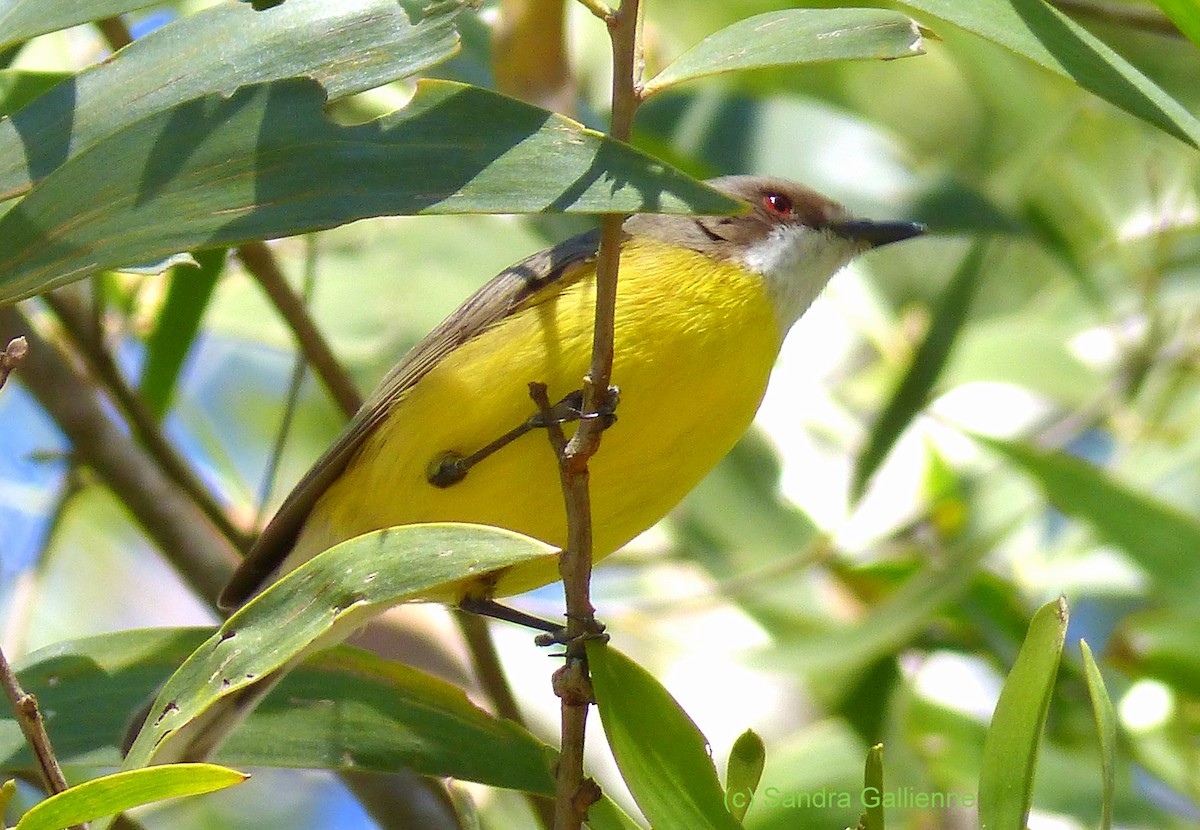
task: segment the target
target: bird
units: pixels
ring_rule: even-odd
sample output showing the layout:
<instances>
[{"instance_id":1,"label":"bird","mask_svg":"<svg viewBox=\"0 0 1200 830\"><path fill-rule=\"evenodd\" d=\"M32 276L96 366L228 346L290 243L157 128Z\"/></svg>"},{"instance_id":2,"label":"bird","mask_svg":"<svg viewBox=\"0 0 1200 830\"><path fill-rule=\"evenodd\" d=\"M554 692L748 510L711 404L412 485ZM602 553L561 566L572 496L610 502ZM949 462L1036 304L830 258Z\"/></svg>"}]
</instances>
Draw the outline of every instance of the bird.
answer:
<instances>
[{"instance_id":1,"label":"bird","mask_svg":"<svg viewBox=\"0 0 1200 830\"><path fill-rule=\"evenodd\" d=\"M496 275L398 361L333 443L287 496L221 594L220 605L235 609L276 579L341 541L391 526L429 522L466 522L507 528L561 548L567 544L567 524L556 456L538 429L544 422L529 394L530 382L542 383L569 436L577 423L581 382L590 364L599 233L593 230L531 255ZM706 184L746 205L742 213L716 216L637 214L622 225L614 331L613 381L619 389L619 404L602 414L609 426L590 467L594 560L601 560L659 521L730 451L754 419L784 337L838 270L859 254L925 233L919 222L864 220L809 187L776 176L735 175L708 180ZM419 598L472 609L534 589L560 578L553 560L542 559L442 586Z\"/></svg>"}]
</instances>

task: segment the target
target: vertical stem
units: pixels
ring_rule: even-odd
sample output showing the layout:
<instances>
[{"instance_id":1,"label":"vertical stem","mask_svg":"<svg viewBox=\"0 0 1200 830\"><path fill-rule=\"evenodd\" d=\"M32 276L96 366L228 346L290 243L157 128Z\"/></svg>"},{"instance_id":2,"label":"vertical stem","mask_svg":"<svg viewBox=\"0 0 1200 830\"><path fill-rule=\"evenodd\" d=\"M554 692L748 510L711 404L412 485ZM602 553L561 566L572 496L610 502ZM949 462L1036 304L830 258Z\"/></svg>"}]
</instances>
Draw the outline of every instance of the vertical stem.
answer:
<instances>
[{"instance_id":1,"label":"vertical stem","mask_svg":"<svg viewBox=\"0 0 1200 830\"><path fill-rule=\"evenodd\" d=\"M10 704L20 728L35 757L43 783L48 793L55 794L65 791L68 786L52 747L36 698L23 690L4 653L0 649L0 684ZM0 389L4 386L10 373L23 361L28 353L28 340L24 337L16 337L9 341L0 357Z\"/></svg>"},{"instance_id":2,"label":"vertical stem","mask_svg":"<svg viewBox=\"0 0 1200 830\"><path fill-rule=\"evenodd\" d=\"M560 451L560 470L568 523L568 545L559 562L564 585L567 622L566 664L555 676L555 691L561 701L561 752L557 774L555 830L578 830L590 805L600 796L597 786L582 775L587 709L592 699L583 641L600 633L589 596L593 554L588 462L599 448L605 420L596 416L608 400L614 353L614 328L619 254L624 217L620 215L605 215L602 221L596 276L596 297L592 361L584 381L584 415L574 436ZM640 96L639 57L637 39L640 10L638 0L623 0L618 9L603 15L612 41L613 69L611 137L627 142ZM550 408L543 388L539 404L545 412Z\"/></svg>"}]
</instances>

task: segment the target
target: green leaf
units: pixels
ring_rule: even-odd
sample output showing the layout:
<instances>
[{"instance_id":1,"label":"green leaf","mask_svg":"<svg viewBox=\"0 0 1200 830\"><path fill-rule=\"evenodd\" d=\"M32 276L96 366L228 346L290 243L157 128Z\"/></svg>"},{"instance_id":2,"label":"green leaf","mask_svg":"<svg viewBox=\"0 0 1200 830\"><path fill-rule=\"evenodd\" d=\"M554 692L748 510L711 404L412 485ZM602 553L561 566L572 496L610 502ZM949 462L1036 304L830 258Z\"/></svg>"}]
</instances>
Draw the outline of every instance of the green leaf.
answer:
<instances>
[{"instance_id":1,"label":"green leaf","mask_svg":"<svg viewBox=\"0 0 1200 830\"><path fill-rule=\"evenodd\" d=\"M1196 45L1200 48L1200 7L1195 0L1154 0L1155 4L1172 20L1182 33Z\"/></svg>"},{"instance_id":2,"label":"green leaf","mask_svg":"<svg viewBox=\"0 0 1200 830\"><path fill-rule=\"evenodd\" d=\"M1116 729L1116 716L1102 676L1086 641L1080 639L1080 646L1084 667L1086 683L1096 725L1101 756L1102 796L1100 830L1110 830L1112 823L1112 814L1116 785L1115 775Z\"/></svg>"},{"instance_id":3,"label":"green leaf","mask_svg":"<svg viewBox=\"0 0 1200 830\"><path fill-rule=\"evenodd\" d=\"M863 830L885 830L885 814L883 804L884 789L883 768L883 744L875 744L868 752L864 770L864 796L870 796L861 823Z\"/></svg>"},{"instance_id":4,"label":"green leaf","mask_svg":"<svg viewBox=\"0 0 1200 830\"><path fill-rule=\"evenodd\" d=\"M0 786L0 816L4 816L17 793L16 781L13 779L6 779Z\"/></svg>"},{"instance_id":5,"label":"green leaf","mask_svg":"<svg viewBox=\"0 0 1200 830\"><path fill-rule=\"evenodd\" d=\"M343 769L385 772L404 766L426 775L447 776L513 789L549 793L553 790L546 745L515 724L492 716L473 705L459 687L356 648L340 646L307 660L280 683L218 751L214 759L227 765ZM212 635L212 629L155 629L117 632L58 644L30 655L18 673L23 686L36 695L48 717L47 726L61 762L74 766L114 766L121 763L121 746L136 710L142 709L177 667ZM0 718L0 769L19 774L34 773L34 761L11 714Z\"/></svg>"},{"instance_id":6,"label":"green leaf","mask_svg":"<svg viewBox=\"0 0 1200 830\"><path fill-rule=\"evenodd\" d=\"M1161 608L1143 611L1124 617L1114 635L1108 652L1117 668L1131 677L1153 677L1173 687L1180 693L1200 698L1200 662L1197 658L1196 642L1200 642L1200 610L1193 605L1179 608Z\"/></svg>"},{"instance_id":7,"label":"green leaf","mask_svg":"<svg viewBox=\"0 0 1200 830\"><path fill-rule=\"evenodd\" d=\"M122 812L136 807L177 797L203 794L223 789L244 782L249 776L235 770L210 764L178 764L115 773L82 783L50 797L34 806L20 820L14 830L60 830Z\"/></svg>"},{"instance_id":8,"label":"green leaf","mask_svg":"<svg viewBox=\"0 0 1200 830\"><path fill-rule=\"evenodd\" d=\"M709 753L706 739L676 701L651 674L614 649L596 640L587 644L589 667L604 731L623 778L640 809L656 830L706 830L710 828L737 830L742 826L726 809L725 798Z\"/></svg>"},{"instance_id":9,"label":"green leaf","mask_svg":"<svg viewBox=\"0 0 1200 830\"><path fill-rule=\"evenodd\" d=\"M375 616L401 602L437 597L454 590L455 583L515 564L556 555L553 547L503 529L465 524L428 524L403 526L366 534L331 548L292 571L240 609L184 662L162 688L127 756L126 769L189 758L208 751L261 696L307 656L340 641Z\"/></svg>"},{"instance_id":10,"label":"green leaf","mask_svg":"<svg viewBox=\"0 0 1200 830\"><path fill-rule=\"evenodd\" d=\"M490 212L730 212L740 204L652 158L563 117L482 89L449 82L424 81L408 107L367 125L339 126L324 117L322 89L310 80L293 80L242 88L231 97L207 96L151 116L85 150L46 178L0 221L0 303L31 295L106 268L150 261L171 253L289 235L385 214Z\"/></svg>"},{"instance_id":11,"label":"green leaf","mask_svg":"<svg viewBox=\"0 0 1200 830\"><path fill-rule=\"evenodd\" d=\"M928 332L914 355L912 363L877 420L863 450L857 458L851 485L852 497L856 500L862 496L867 484L904 430L925 405L940 375L967 320L972 300L980 283L986 243L981 241L972 247L938 300Z\"/></svg>"},{"instance_id":12,"label":"green leaf","mask_svg":"<svg viewBox=\"0 0 1200 830\"><path fill-rule=\"evenodd\" d=\"M641 826L624 812L612 799L605 795L601 795L601 799L589 807L585 824L591 830L642 830Z\"/></svg>"},{"instance_id":13,"label":"green leaf","mask_svg":"<svg viewBox=\"0 0 1200 830\"><path fill-rule=\"evenodd\" d=\"M22 193L80 151L146 117L204 95L232 95L240 86L303 76L319 82L331 101L419 72L446 59L459 49L454 22L464 4L451 2L423 15L413 0L403 4L390 0L344 0L335 4L317 0L290 0L276 8L258 13L245 2L223 2L149 33L106 61L95 65L0 125L0 194L6 197Z\"/></svg>"},{"instance_id":14,"label":"green leaf","mask_svg":"<svg viewBox=\"0 0 1200 830\"><path fill-rule=\"evenodd\" d=\"M26 106L63 81L73 76L72 73L51 71L38 71L3 69L0 73L0 116L6 116ZM7 131L11 122L4 121L0 123L0 136ZM4 151L0 149L0 159ZM5 188L0 185L0 193Z\"/></svg>"},{"instance_id":15,"label":"green leaf","mask_svg":"<svg viewBox=\"0 0 1200 830\"><path fill-rule=\"evenodd\" d=\"M197 253L195 265L186 264L173 266L169 275L166 298L146 343L146 357L138 387L141 396L155 416L161 419L169 408L180 372L198 332L201 320L226 262L226 248Z\"/></svg>"},{"instance_id":16,"label":"green leaf","mask_svg":"<svg viewBox=\"0 0 1200 830\"><path fill-rule=\"evenodd\" d=\"M1200 521L1176 508L1120 484L1095 466L1063 453L1038 449L1019 443L973 435L976 440L1021 467L1038 481L1050 502L1062 512L1088 522L1100 536L1123 549L1170 598L1185 605L1194 602L1200 582Z\"/></svg>"},{"instance_id":17,"label":"green leaf","mask_svg":"<svg viewBox=\"0 0 1200 830\"><path fill-rule=\"evenodd\" d=\"M893 59L924 54L921 35L915 23L905 15L889 11L869 9L794 9L757 15L737 22L708 37L684 53L645 85L645 95L649 96L675 85L700 78L737 71L767 67L807 64L838 60Z\"/></svg>"},{"instance_id":18,"label":"green leaf","mask_svg":"<svg viewBox=\"0 0 1200 830\"><path fill-rule=\"evenodd\" d=\"M893 654L910 642L927 626L931 618L949 602L966 592L975 576L977 562L992 548L990 544L976 541L962 544L942 561L930 562L857 622L815 635L797 637L793 642L781 642L766 653L765 658L775 670L799 670L814 682L818 682L834 697L840 697L852 685L853 675L883 656Z\"/></svg>"},{"instance_id":19,"label":"green leaf","mask_svg":"<svg viewBox=\"0 0 1200 830\"><path fill-rule=\"evenodd\" d=\"M0 0L0 49L38 35L156 5L161 0Z\"/></svg>"},{"instance_id":20,"label":"green leaf","mask_svg":"<svg viewBox=\"0 0 1200 830\"><path fill-rule=\"evenodd\" d=\"M552 750L518 724L492 716L474 705L460 687L362 650L343 646L312 657L290 673L214 755L219 762L244 766L278 766L389 772L402 767L423 774L548 795L553 795Z\"/></svg>"},{"instance_id":21,"label":"green leaf","mask_svg":"<svg viewBox=\"0 0 1200 830\"><path fill-rule=\"evenodd\" d=\"M1200 147L1200 122L1179 103L1101 41L1065 15L1040 0L900 0L901 4L930 14L975 33L1053 72L1073 80L1083 88L1123 110L1194 146Z\"/></svg>"},{"instance_id":22,"label":"green leaf","mask_svg":"<svg viewBox=\"0 0 1200 830\"><path fill-rule=\"evenodd\" d=\"M1031 621L1024 643L1004 684L985 739L978 791L978 805L981 830L1025 830L1031 805L1039 746L1049 707L1066 632L1068 613L1065 597L1039 608Z\"/></svg>"},{"instance_id":23,"label":"green leaf","mask_svg":"<svg viewBox=\"0 0 1200 830\"><path fill-rule=\"evenodd\" d=\"M742 821L749 807L759 783L765 766L765 746L760 736L752 730L748 729L738 737L731 750L727 766L725 793L745 793L745 798L730 804L729 810L738 821Z\"/></svg>"}]
</instances>

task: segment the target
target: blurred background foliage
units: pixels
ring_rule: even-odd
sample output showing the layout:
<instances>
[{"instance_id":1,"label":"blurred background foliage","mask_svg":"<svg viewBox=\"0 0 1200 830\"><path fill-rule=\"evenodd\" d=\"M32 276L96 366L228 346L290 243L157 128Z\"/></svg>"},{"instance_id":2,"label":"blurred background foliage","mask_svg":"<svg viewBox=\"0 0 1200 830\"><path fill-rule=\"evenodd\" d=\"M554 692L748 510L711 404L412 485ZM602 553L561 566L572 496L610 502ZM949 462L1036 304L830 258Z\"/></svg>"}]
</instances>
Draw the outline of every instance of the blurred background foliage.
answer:
<instances>
[{"instance_id":1,"label":"blurred background foliage","mask_svg":"<svg viewBox=\"0 0 1200 830\"><path fill-rule=\"evenodd\" d=\"M1038 772L1031 827L1093 827L1100 813L1100 762L1077 644L1084 637L1097 654L1121 724L1115 822L1128 827L1187 827L1200 820L1200 614L1196 586L1200 506L1200 158L1195 149L977 35L898 5L931 30L923 57L766 70L712 78L663 93L639 112L633 143L697 176L764 172L804 181L866 216L920 218L934 234L862 260L839 275L787 341L754 432L670 517L596 572L594 601L616 644L655 672L706 734L719 760L748 726L768 745L766 785L805 792L857 790L867 746L884 741L889 787L955 793L975 790L986 723L1034 608L1064 593L1073 615ZM157 277L110 273L92 281L105 342L134 384L156 359L170 399L163 428L243 528L258 524L339 430L342 419L318 382L303 381L273 485L264 485L296 360L291 334L237 259L218 259L206 289L179 300L174 286L200 278L187 266ZM0 393L0 564L4 646L11 656L79 635L144 626L212 623L209 597L196 597L162 560L119 502L71 457L66 441L18 383ZM586 217L473 215L374 219L271 245L296 288L311 273L311 313L361 390L368 390L393 362L488 277L524 255L589 226ZM608 100L608 43L604 30L582 7L566 4L566 49L552 49L555 10L533 0L490 1L460 19L462 53L427 73L526 95L602 129ZM330 776L272 770L238 790L146 813L147 827L242 827L249 811L260 828L372 826ZM1070 3L1077 19L1192 112L1200 112L1200 54L1179 32L1147 30L1121 12L1156 12L1148 1ZM653 70L717 29L766 10L837 3L651 0L646 5L647 63ZM10 49L1 96L27 95L34 71L71 72L103 58L109 48L98 28L79 26ZM547 680L553 665L522 630L496 630L507 672L536 732L554 743L556 711ZM439 609L405 609L401 623L441 646L440 658L413 646L399 656L469 684L452 628ZM401 106L412 92L407 80L337 101L329 110L339 123L361 123ZM841 827L855 823L858 810L749 810L749 828ZM529 827L523 805L510 793L471 788L484 828ZM888 813L895 827L972 827L971 813L903 808ZM129 14L125 21L136 36L208 4L186 1ZM559 613L559 590L547 587L519 603L542 615ZM609 761L596 751L592 768L609 792L621 793ZM160 324L174 301L198 324ZM501 30L539 48L492 45ZM184 332L182 345L157 342L162 330ZM1057 465L1064 453L1089 465Z\"/></svg>"}]
</instances>

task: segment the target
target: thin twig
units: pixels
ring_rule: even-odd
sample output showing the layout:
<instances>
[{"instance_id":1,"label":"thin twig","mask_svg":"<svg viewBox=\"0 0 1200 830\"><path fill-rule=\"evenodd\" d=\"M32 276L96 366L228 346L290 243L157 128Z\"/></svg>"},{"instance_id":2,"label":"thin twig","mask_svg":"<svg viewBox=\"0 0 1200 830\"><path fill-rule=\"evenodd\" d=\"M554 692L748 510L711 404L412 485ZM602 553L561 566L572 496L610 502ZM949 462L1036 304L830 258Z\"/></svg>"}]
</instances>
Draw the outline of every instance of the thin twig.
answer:
<instances>
[{"instance_id":1,"label":"thin twig","mask_svg":"<svg viewBox=\"0 0 1200 830\"><path fill-rule=\"evenodd\" d=\"M613 10L599 0L579 0L577 1L595 16L607 24L613 15Z\"/></svg>"},{"instance_id":2,"label":"thin twig","mask_svg":"<svg viewBox=\"0 0 1200 830\"><path fill-rule=\"evenodd\" d=\"M362 406L362 397L338 361L328 343L312 319L301 296L292 289L283 274L273 253L264 242L251 242L236 248L236 255L262 288L292 331L305 358L344 414L351 417Z\"/></svg>"},{"instance_id":3,"label":"thin twig","mask_svg":"<svg viewBox=\"0 0 1200 830\"><path fill-rule=\"evenodd\" d=\"M1181 38L1186 37L1170 18L1156 9L1136 7L1124 4L1101 2L1094 0L1049 0L1051 5L1068 14L1098 22L1114 24L1155 34Z\"/></svg>"},{"instance_id":4,"label":"thin twig","mask_svg":"<svg viewBox=\"0 0 1200 830\"><path fill-rule=\"evenodd\" d=\"M558 561L564 587L567 620L565 665L554 675L554 688L561 701L561 746L556 785L555 830L578 830L599 793L596 784L582 775L587 707L593 700L586 662L585 641L603 630L596 622L590 594L593 547L588 462L599 448L606 420L599 416L609 402L614 349L614 328L619 254L624 215L604 215L596 268L596 294L591 365L584 380L583 416L573 437L563 447L561 430L548 429L560 461L560 474L567 514L568 544ZM640 0L623 0L616 11L602 11L612 45L613 64L611 137L628 142L641 94L640 57L637 45L640 15ZM544 387L531 385L531 392L544 414L550 411ZM595 14L601 14L603 5L585 0L584 4ZM548 425L554 425L554 418L546 418Z\"/></svg>"},{"instance_id":5,"label":"thin twig","mask_svg":"<svg viewBox=\"0 0 1200 830\"><path fill-rule=\"evenodd\" d=\"M271 498L282 456L297 410L304 378L307 372L307 364L303 352L297 351L282 415L271 452L262 479L258 502L260 511L266 510ZM305 265L301 299L305 307L310 303L316 280L316 242L313 233L305 236ZM262 526L263 517L260 513L255 523L256 528Z\"/></svg>"},{"instance_id":6,"label":"thin twig","mask_svg":"<svg viewBox=\"0 0 1200 830\"><path fill-rule=\"evenodd\" d=\"M45 728L43 719L36 698L21 687L2 648L0 648L0 685L9 701L20 728L35 757L43 784L49 793L54 794L65 791L68 786ZM4 351L0 355L0 389L4 386L9 376L25 359L29 352L28 339L22 335L9 340Z\"/></svg>"},{"instance_id":7,"label":"thin twig","mask_svg":"<svg viewBox=\"0 0 1200 830\"><path fill-rule=\"evenodd\" d=\"M29 351L21 370L22 384L30 391L67 437L78 460L92 468L130 512L166 558L200 597L214 598L231 573L239 554L175 482L163 474L155 460L131 439L124 428L116 423L88 379L82 377L56 346L41 338L18 307L0 307L0 341L22 335L28 337Z\"/></svg>"},{"instance_id":8,"label":"thin twig","mask_svg":"<svg viewBox=\"0 0 1200 830\"><path fill-rule=\"evenodd\" d=\"M101 328L96 323L91 302L85 309L76 286L69 286L46 294L42 298L57 317L64 331L108 394L120 408L137 439L157 463L162 471L187 493L196 505L239 551L247 551L251 540L246 530L239 528L194 471L164 436L159 422L136 391L129 385L104 340Z\"/></svg>"},{"instance_id":9,"label":"thin twig","mask_svg":"<svg viewBox=\"0 0 1200 830\"><path fill-rule=\"evenodd\" d=\"M2 649L0 649L0 682L9 701L22 732L35 757L43 784L49 794L56 794L67 790L68 786L46 731L40 709L35 697L27 693L20 685ZM81 824L73 828L82 828Z\"/></svg>"},{"instance_id":10,"label":"thin twig","mask_svg":"<svg viewBox=\"0 0 1200 830\"><path fill-rule=\"evenodd\" d=\"M21 335L12 339L7 345L3 353L0 353L0 389L4 386L10 374L24 358L28 351L28 340Z\"/></svg>"},{"instance_id":11,"label":"thin twig","mask_svg":"<svg viewBox=\"0 0 1200 830\"><path fill-rule=\"evenodd\" d=\"M578 830L585 818L589 807L599 796L598 787L583 773L587 708L593 700L583 644L583 635L577 632L584 623L578 616L572 616L571 598L568 598L568 640L565 664L553 674L553 688L561 703L560 752L556 774L556 791L553 830ZM585 467L583 489L574 484L568 468L567 441L560 423L553 415L545 384L535 382L529 384L530 395L541 413L552 449L556 457L569 520L582 514L584 519L569 526L571 532L581 524L590 534L590 506ZM564 585L570 582L564 562L572 545L586 543L590 554L590 538L581 541L573 531L570 546L559 556ZM588 596L589 573L583 576L583 598L589 616L593 611ZM590 555L582 564L590 566Z\"/></svg>"}]
</instances>

